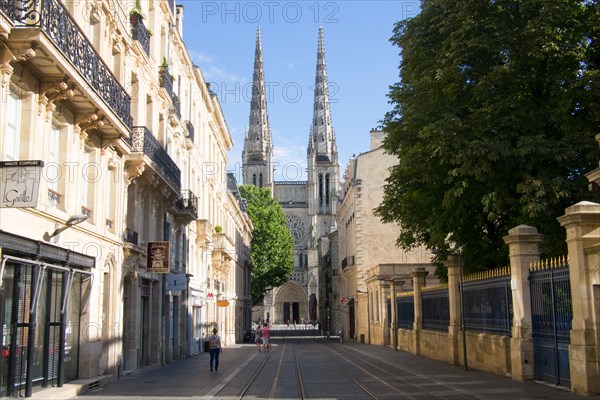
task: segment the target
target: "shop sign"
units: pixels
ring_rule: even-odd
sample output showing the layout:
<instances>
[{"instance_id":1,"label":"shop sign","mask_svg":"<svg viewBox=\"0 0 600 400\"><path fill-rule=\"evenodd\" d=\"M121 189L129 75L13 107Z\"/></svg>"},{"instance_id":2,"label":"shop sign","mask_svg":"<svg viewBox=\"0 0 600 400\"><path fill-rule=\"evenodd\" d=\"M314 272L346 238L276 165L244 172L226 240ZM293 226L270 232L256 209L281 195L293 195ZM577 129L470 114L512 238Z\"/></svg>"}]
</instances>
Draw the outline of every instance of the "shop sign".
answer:
<instances>
[{"instance_id":1,"label":"shop sign","mask_svg":"<svg viewBox=\"0 0 600 400\"><path fill-rule=\"evenodd\" d=\"M37 205L42 168L44 164L42 160L28 160L26 161L0 161L0 208L15 208L36 207Z\"/></svg>"},{"instance_id":2,"label":"shop sign","mask_svg":"<svg viewBox=\"0 0 600 400\"><path fill-rule=\"evenodd\" d=\"M147 264L146 266L147 272L164 273L169 273L170 271L169 263L170 251L170 243L167 241L163 241L159 242L147 242Z\"/></svg>"}]
</instances>

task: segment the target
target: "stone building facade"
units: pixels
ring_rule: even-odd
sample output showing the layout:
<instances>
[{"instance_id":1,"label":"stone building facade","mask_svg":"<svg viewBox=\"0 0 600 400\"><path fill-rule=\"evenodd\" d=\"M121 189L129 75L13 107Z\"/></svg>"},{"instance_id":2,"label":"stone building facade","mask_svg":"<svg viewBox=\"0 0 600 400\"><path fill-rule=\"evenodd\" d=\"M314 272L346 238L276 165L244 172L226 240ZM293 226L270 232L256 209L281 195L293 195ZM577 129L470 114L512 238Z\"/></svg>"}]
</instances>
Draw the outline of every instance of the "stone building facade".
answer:
<instances>
[{"instance_id":1,"label":"stone building facade","mask_svg":"<svg viewBox=\"0 0 600 400\"><path fill-rule=\"evenodd\" d=\"M0 313L4 356L0 360L0 396L31 396L34 391L78 379L100 382L147 365L163 365L201 350L207 327L220 326L227 344L241 339L250 310L248 299L250 221L242 203L228 183L225 168L232 143L217 96L209 90L200 70L192 62L182 38L184 8L169 0L145 2L39 0L0 3L0 71L1 75L0 148L2 191L12 184L22 194L0 209L0 246L1 260ZM41 160L44 167L18 165L25 160ZM30 197L35 187L33 202L19 207L20 198ZM218 300L224 300L229 304L220 308Z\"/></svg>"},{"instance_id":2,"label":"stone building facade","mask_svg":"<svg viewBox=\"0 0 600 400\"><path fill-rule=\"evenodd\" d=\"M313 115L307 150L308 181L273 181L273 152L272 137L268 119L261 37L260 31L257 32L250 117L242 155L244 184L252 184L258 187L269 188L283 207L288 226L294 239L294 268L288 283L267 293L261 317L275 323L294 322L299 323L311 321L323 324L327 321L322 305L326 301L320 294L323 283L320 279L318 240L334 230L338 205L339 167L335 134L332 125L324 45L323 28L319 29L315 83Z\"/></svg>"},{"instance_id":3,"label":"stone building facade","mask_svg":"<svg viewBox=\"0 0 600 400\"><path fill-rule=\"evenodd\" d=\"M382 202L385 180L389 175L389 168L397 163L395 156L386 153L381 145L386 132L371 130L371 150L350 158L345 171L341 188L341 203L337 217L338 237L338 263L332 274L338 283L332 299L334 325L342 324L350 338L364 342L375 344L389 344L391 336L388 328L387 301L390 297L392 283L396 281L395 290L400 293L405 287L400 282L406 282L406 288L410 287L410 275L414 267L424 267L433 274L435 267L430 263L432 255L422 246L406 252L395 245L400 232L397 224L383 224L378 217L374 215L374 210Z\"/></svg>"}]
</instances>

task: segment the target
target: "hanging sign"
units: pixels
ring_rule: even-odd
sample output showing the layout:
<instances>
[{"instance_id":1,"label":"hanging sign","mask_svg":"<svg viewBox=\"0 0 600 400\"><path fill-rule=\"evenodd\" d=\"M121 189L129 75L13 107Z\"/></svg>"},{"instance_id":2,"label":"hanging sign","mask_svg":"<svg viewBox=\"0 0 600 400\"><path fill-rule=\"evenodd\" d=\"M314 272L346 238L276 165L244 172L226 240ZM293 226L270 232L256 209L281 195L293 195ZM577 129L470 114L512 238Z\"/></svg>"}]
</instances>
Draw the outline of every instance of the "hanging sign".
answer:
<instances>
[{"instance_id":1,"label":"hanging sign","mask_svg":"<svg viewBox=\"0 0 600 400\"><path fill-rule=\"evenodd\" d=\"M147 272L166 273L170 273L169 263L170 249L168 241L163 241L159 242L147 242L147 264L146 266Z\"/></svg>"},{"instance_id":2,"label":"hanging sign","mask_svg":"<svg viewBox=\"0 0 600 400\"><path fill-rule=\"evenodd\" d=\"M216 303L218 307L227 307L229 304L228 300L218 300Z\"/></svg>"},{"instance_id":3,"label":"hanging sign","mask_svg":"<svg viewBox=\"0 0 600 400\"><path fill-rule=\"evenodd\" d=\"M27 161L0 161L0 208L15 208L36 207L37 205L42 168L44 164L42 160L29 160Z\"/></svg>"}]
</instances>

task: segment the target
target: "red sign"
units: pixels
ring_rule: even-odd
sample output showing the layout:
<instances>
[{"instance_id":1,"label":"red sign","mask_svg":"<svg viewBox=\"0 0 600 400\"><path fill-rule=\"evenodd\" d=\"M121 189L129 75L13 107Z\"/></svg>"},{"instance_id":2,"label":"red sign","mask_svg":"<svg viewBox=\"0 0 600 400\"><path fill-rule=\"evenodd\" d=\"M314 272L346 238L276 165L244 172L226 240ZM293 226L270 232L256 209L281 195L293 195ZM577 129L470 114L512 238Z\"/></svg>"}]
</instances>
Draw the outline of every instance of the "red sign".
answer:
<instances>
[{"instance_id":1,"label":"red sign","mask_svg":"<svg viewBox=\"0 0 600 400\"><path fill-rule=\"evenodd\" d=\"M341 297L340 302L340 303L345 304L347 303L347 298L345 297Z\"/></svg>"}]
</instances>

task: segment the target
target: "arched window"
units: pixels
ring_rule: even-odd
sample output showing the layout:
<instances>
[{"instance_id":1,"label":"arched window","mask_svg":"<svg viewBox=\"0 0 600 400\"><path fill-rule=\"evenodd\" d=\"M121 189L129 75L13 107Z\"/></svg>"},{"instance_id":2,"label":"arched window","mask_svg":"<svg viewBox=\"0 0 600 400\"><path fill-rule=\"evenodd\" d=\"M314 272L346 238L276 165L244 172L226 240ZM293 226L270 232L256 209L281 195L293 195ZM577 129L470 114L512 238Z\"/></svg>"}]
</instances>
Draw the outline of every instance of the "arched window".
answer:
<instances>
[{"instance_id":1,"label":"arched window","mask_svg":"<svg viewBox=\"0 0 600 400\"><path fill-rule=\"evenodd\" d=\"M253 174L253 178L252 181L254 186L258 185L257 184L257 179L256 174Z\"/></svg>"},{"instance_id":2,"label":"arched window","mask_svg":"<svg viewBox=\"0 0 600 400\"><path fill-rule=\"evenodd\" d=\"M322 205L323 203L323 175L321 174L319 174L319 196L318 194L319 200L319 204Z\"/></svg>"},{"instance_id":3,"label":"arched window","mask_svg":"<svg viewBox=\"0 0 600 400\"><path fill-rule=\"evenodd\" d=\"M325 189L326 205L329 205L330 197L329 199L330 185L330 176L331 175L327 174L325 180Z\"/></svg>"}]
</instances>

